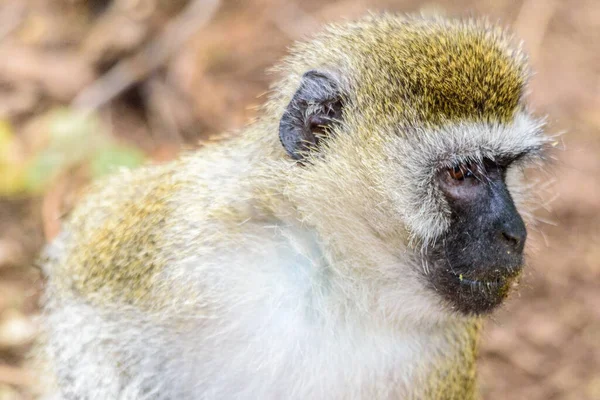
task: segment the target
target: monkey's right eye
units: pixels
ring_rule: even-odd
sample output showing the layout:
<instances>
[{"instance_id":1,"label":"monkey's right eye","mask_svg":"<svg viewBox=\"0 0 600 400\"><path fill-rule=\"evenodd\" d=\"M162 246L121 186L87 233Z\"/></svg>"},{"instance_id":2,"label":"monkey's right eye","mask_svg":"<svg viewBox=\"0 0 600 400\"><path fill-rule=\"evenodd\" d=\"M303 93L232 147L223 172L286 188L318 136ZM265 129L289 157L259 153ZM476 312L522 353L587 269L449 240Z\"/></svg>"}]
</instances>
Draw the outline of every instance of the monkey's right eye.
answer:
<instances>
[{"instance_id":1,"label":"monkey's right eye","mask_svg":"<svg viewBox=\"0 0 600 400\"><path fill-rule=\"evenodd\" d=\"M461 181L465 179L465 178L469 178L474 177L474 173L477 166L473 163L463 163L453 166L455 167L448 168L447 172L453 180Z\"/></svg>"}]
</instances>

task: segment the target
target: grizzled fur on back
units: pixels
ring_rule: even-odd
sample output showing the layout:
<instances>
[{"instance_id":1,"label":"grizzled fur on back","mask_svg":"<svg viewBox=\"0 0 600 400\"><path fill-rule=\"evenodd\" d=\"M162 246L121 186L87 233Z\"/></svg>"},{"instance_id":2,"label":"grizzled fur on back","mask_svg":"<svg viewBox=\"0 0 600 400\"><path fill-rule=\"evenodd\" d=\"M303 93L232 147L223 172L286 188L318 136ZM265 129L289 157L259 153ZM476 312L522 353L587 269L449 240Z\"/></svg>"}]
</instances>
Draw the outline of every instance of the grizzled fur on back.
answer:
<instances>
[{"instance_id":1,"label":"grizzled fur on back","mask_svg":"<svg viewBox=\"0 0 600 400\"><path fill-rule=\"evenodd\" d=\"M458 314L424 282L421 251L448 230L448 207L432 182L435 169L459 161L525 153L524 161L537 158L545 145L540 122L528 114L522 97L527 78L526 59L503 30L481 21L375 15L350 23L330 26L308 43L298 45L277 69L282 74L258 120L230 140L209 146L172 163L119 174L97 184L64 224L64 232L45 251L48 286L45 302L43 358L52 382L46 390L50 398L129 399L322 399L399 398L468 399L476 396L475 364L480 318ZM313 90L317 96L335 98L331 128L318 141L293 154L295 142L280 143L280 122L287 112L292 125L312 111L296 93L309 72L332 83ZM520 169L509 170L511 192L519 193Z\"/></svg>"}]
</instances>

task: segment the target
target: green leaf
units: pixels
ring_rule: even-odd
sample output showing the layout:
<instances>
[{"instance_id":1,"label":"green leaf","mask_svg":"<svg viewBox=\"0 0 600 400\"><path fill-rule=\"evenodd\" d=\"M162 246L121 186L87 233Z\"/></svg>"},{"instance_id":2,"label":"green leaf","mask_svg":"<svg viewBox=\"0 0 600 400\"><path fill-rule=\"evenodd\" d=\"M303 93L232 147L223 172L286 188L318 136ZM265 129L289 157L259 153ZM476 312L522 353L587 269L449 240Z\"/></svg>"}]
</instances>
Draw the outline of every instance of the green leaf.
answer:
<instances>
[{"instance_id":1,"label":"green leaf","mask_svg":"<svg viewBox=\"0 0 600 400\"><path fill-rule=\"evenodd\" d=\"M40 152L33 160L25 172L25 186L28 191L35 192L42 191L53 178L60 173L61 169L65 167L66 162L65 157L62 157L61 154L54 152Z\"/></svg>"},{"instance_id":2,"label":"green leaf","mask_svg":"<svg viewBox=\"0 0 600 400\"><path fill-rule=\"evenodd\" d=\"M144 154L139 150L133 147L113 145L113 146L106 147L94 154L90 164L92 175L95 179L96 178L113 173L121 168L133 168L142 164L145 160Z\"/></svg>"}]
</instances>

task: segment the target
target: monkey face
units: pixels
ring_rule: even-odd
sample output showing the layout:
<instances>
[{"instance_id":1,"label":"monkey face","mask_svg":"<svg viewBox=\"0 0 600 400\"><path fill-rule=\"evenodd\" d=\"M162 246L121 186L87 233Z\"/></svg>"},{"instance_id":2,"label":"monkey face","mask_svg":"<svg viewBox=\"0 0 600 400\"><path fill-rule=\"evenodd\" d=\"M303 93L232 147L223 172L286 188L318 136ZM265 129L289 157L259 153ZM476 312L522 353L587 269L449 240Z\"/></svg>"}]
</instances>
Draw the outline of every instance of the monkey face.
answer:
<instances>
[{"instance_id":1,"label":"monkey face","mask_svg":"<svg viewBox=\"0 0 600 400\"><path fill-rule=\"evenodd\" d=\"M314 57L297 57L292 60L299 74L281 87L295 90L282 98L289 102L282 109L278 135L288 157L297 163L288 178L294 183L286 186L286 196L298 205L303 223L315 226L331 247L348 260L359 260L352 266L364 284L390 298L393 294L416 307L438 311L441 295L444 315L450 308L465 314L488 313L500 304L522 269L526 230L506 182L507 171L542 160L548 141L542 131L543 122L530 114L523 98L528 69L524 57L503 38L486 29L474 35L460 26L448 36L447 25L438 31L426 29L414 37L405 35L403 26L384 25L369 33L375 39L360 47L351 41L321 65L305 65L303 59L315 61ZM520 206L527 193L517 181L508 185L524 198L515 199ZM372 43L385 43L385 50L374 54ZM459 50L446 57L447 47L439 43L447 43ZM377 40L384 31L389 33Z\"/></svg>"},{"instance_id":2,"label":"monkey face","mask_svg":"<svg viewBox=\"0 0 600 400\"><path fill-rule=\"evenodd\" d=\"M441 237L429 250L429 263L434 266L429 277L431 284L453 307L464 313L473 313L477 314L489 312L502 302L508 293L511 285L520 274L523 263L523 250L527 234L524 222L517 210L505 183L506 170L510 165L511 160L504 161L485 159L478 162L462 162L438 171L435 179L451 211L450 224L446 234Z\"/></svg>"}]
</instances>

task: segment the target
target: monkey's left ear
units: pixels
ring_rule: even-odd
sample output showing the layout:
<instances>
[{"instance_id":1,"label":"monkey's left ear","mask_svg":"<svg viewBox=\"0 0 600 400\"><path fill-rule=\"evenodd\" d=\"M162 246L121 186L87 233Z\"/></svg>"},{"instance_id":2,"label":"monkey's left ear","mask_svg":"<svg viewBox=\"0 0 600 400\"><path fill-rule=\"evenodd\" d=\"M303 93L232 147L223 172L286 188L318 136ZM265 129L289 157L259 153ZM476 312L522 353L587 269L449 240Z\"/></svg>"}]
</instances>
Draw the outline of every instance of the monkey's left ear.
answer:
<instances>
[{"instance_id":1,"label":"monkey's left ear","mask_svg":"<svg viewBox=\"0 0 600 400\"><path fill-rule=\"evenodd\" d=\"M320 141L326 134L329 128L341 120L342 112L342 101L338 82L327 72L312 70L304 73L299 87L287 107L280 121L279 134L281 142L288 154L295 160L302 160L308 152L317 149Z\"/></svg>"}]
</instances>

